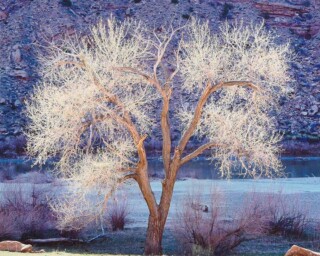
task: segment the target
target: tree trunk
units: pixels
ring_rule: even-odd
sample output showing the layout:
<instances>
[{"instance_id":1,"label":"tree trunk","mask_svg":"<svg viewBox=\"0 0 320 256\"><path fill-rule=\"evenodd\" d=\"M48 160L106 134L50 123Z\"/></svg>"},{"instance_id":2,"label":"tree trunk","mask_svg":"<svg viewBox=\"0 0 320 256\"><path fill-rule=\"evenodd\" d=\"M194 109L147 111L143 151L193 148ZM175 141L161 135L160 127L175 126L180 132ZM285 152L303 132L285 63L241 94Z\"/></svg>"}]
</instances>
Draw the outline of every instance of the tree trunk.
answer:
<instances>
[{"instance_id":1,"label":"tree trunk","mask_svg":"<svg viewBox=\"0 0 320 256\"><path fill-rule=\"evenodd\" d=\"M169 211L171 203L176 176L177 171L179 167L176 163L171 166L169 173L171 175L168 175L166 180L162 182L162 193L159 205L157 209L157 214L154 218L150 213L149 218L146 238L145 251L145 255L158 255L162 254L162 240L164 229Z\"/></svg>"},{"instance_id":2,"label":"tree trunk","mask_svg":"<svg viewBox=\"0 0 320 256\"><path fill-rule=\"evenodd\" d=\"M161 255L162 253L162 239L164 228L164 224L161 223L159 216L158 217L154 217L150 215L149 216L148 225L146 237L145 248L145 252L144 250L145 255Z\"/></svg>"}]
</instances>

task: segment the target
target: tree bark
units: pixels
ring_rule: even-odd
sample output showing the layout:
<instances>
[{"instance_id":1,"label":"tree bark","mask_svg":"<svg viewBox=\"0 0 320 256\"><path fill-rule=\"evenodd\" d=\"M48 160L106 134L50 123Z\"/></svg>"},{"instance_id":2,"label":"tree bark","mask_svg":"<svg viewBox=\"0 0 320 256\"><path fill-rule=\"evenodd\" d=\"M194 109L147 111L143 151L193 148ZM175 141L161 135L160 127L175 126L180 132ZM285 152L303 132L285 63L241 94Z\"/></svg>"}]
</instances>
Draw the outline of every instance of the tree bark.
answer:
<instances>
[{"instance_id":1,"label":"tree bark","mask_svg":"<svg viewBox=\"0 0 320 256\"><path fill-rule=\"evenodd\" d=\"M157 216L149 215L149 218L147 232L145 247L145 255L162 255L162 240L164 229L169 211L171 203L176 177L177 172L179 168L179 164L177 160L170 163L170 167L167 178L162 182L162 193L159 205L157 209Z\"/></svg>"},{"instance_id":2,"label":"tree bark","mask_svg":"<svg viewBox=\"0 0 320 256\"><path fill-rule=\"evenodd\" d=\"M149 215L148 225L146 237L145 248L144 254L147 255L161 255L162 253L162 240L164 228L164 223L161 222L160 216L155 217L151 215Z\"/></svg>"}]
</instances>

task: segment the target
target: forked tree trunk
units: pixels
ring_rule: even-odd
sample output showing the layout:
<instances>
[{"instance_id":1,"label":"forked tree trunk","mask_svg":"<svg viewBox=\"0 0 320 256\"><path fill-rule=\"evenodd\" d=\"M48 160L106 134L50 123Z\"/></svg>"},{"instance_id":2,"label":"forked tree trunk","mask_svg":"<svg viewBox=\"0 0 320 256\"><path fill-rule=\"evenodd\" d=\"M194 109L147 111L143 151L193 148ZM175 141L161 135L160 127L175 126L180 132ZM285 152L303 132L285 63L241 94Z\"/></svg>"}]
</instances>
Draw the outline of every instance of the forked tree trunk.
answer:
<instances>
[{"instance_id":1,"label":"forked tree trunk","mask_svg":"<svg viewBox=\"0 0 320 256\"><path fill-rule=\"evenodd\" d=\"M157 216L155 217L150 214L149 216L145 247L145 252L144 250L145 255L162 255L162 240L164 229L169 211L171 203L176 176L176 172L178 168L177 165L173 164L169 172L169 173L173 174L168 176L166 180L162 184L162 193L159 205L157 211Z\"/></svg>"},{"instance_id":2,"label":"forked tree trunk","mask_svg":"<svg viewBox=\"0 0 320 256\"><path fill-rule=\"evenodd\" d=\"M144 250L145 255L161 255L162 253L162 240L164 228L164 224L161 224L160 218L155 218L150 215L149 217L146 237L145 248L145 252Z\"/></svg>"}]
</instances>

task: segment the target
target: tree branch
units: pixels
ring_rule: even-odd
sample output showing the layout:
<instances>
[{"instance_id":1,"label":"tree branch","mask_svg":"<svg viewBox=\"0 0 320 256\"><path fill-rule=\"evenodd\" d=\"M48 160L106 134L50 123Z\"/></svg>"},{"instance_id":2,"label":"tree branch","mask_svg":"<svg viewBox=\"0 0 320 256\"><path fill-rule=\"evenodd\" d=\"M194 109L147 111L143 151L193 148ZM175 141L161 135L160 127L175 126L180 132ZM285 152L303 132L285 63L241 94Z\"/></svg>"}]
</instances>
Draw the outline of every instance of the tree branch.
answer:
<instances>
[{"instance_id":1,"label":"tree branch","mask_svg":"<svg viewBox=\"0 0 320 256\"><path fill-rule=\"evenodd\" d=\"M82 62L72 61L60 61L55 65L59 66L66 65L73 65L78 67L85 68L85 66Z\"/></svg>"},{"instance_id":2,"label":"tree branch","mask_svg":"<svg viewBox=\"0 0 320 256\"><path fill-rule=\"evenodd\" d=\"M199 100L195 110L193 118L188 128L182 137L180 141L178 147L179 152L180 150L180 154L182 154L190 138L193 134L200 119L202 112L203 107L211 93L215 90L212 90L218 86L212 87L210 82L208 82Z\"/></svg>"},{"instance_id":3,"label":"tree branch","mask_svg":"<svg viewBox=\"0 0 320 256\"><path fill-rule=\"evenodd\" d=\"M170 131L169 114L169 104L171 93L170 91L170 94L164 98L163 99L163 106L161 116L161 126L163 139L162 148L162 152L163 160L164 164L165 174L168 175L170 163L171 147L171 135Z\"/></svg>"},{"instance_id":4,"label":"tree branch","mask_svg":"<svg viewBox=\"0 0 320 256\"><path fill-rule=\"evenodd\" d=\"M136 173L130 173L132 174L128 174L118 180L119 185L120 184L130 179L135 179L136 181L137 175Z\"/></svg>"},{"instance_id":5,"label":"tree branch","mask_svg":"<svg viewBox=\"0 0 320 256\"><path fill-rule=\"evenodd\" d=\"M246 86L256 91L260 88L252 83L253 82L247 81L230 81L228 82L222 82L212 87L210 82L208 82L197 104L193 118L188 128L182 137L177 148L174 158L176 157L180 157L182 154L188 142L196 129L197 126L201 117L202 111L204 106L208 99L211 94L215 92L224 87L239 86ZM180 153L180 156L176 155Z\"/></svg>"},{"instance_id":6,"label":"tree branch","mask_svg":"<svg viewBox=\"0 0 320 256\"><path fill-rule=\"evenodd\" d=\"M148 81L149 81L150 77L150 76L145 73L138 70L134 68L130 67L115 67L114 69L121 72L126 72L139 75L141 76Z\"/></svg>"},{"instance_id":7,"label":"tree branch","mask_svg":"<svg viewBox=\"0 0 320 256\"><path fill-rule=\"evenodd\" d=\"M157 37L155 33L154 33L159 43L159 46L156 48L158 49L156 61L153 67L153 76L156 82L159 83L158 81L157 74L157 69L161 62L162 62L163 58L168 46L176 32L180 30L182 28L180 27L173 29L171 26L171 32L169 36L163 41L162 41Z\"/></svg>"},{"instance_id":8,"label":"tree branch","mask_svg":"<svg viewBox=\"0 0 320 256\"><path fill-rule=\"evenodd\" d=\"M181 49L181 40L178 45L178 49L175 52L176 63L176 67L175 69L168 78L167 77L166 83L170 83L176 75L178 72L180 68L180 62L179 53Z\"/></svg>"},{"instance_id":9,"label":"tree branch","mask_svg":"<svg viewBox=\"0 0 320 256\"><path fill-rule=\"evenodd\" d=\"M218 147L220 145L213 142L209 142L199 147L191 153L186 156L182 158L180 164L183 165L196 157L201 154L206 150L214 147Z\"/></svg>"},{"instance_id":10,"label":"tree branch","mask_svg":"<svg viewBox=\"0 0 320 256\"><path fill-rule=\"evenodd\" d=\"M239 86L243 86L248 87L256 91L260 90L260 88L254 84L252 83L254 82L248 81L231 81L227 82L224 82L219 85L221 85L220 88L223 87Z\"/></svg>"}]
</instances>

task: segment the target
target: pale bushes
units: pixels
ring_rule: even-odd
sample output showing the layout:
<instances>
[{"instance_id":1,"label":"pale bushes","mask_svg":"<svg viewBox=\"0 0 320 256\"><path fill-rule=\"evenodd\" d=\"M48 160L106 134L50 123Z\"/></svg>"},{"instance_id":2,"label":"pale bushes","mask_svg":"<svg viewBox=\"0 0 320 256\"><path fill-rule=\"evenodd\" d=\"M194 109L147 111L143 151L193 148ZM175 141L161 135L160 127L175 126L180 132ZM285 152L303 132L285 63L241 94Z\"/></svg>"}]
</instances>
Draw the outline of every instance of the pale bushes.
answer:
<instances>
[{"instance_id":1,"label":"pale bushes","mask_svg":"<svg viewBox=\"0 0 320 256\"><path fill-rule=\"evenodd\" d=\"M87 226L92 225L101 225L101 217L103 214L101 211L102 207L100 202L94 197L80 191L75 191L72 186L68 188L73 191L63 195L63 197L57 199L50 203L50 207L54 213L57 219L57 229L64 233L81 233Z\"/></svg>"},{"instance_id":2,"label":"pale bushes","mask_svg":"<svg viewBox=\"0 0 320 256\"><path fill-rule=\"evenodd\" d=\"M57 227L60 231L70 233L80 233L86 229L86 227L91 227L95 229L104 228L104 219L107 202L110 196L116 188L111 186L112 185L100 187L97 183L97 186L91 186L90 182L92 181L92 177L85 185L89 185L89 187L82 187L83 181L80 182L72 181L67 184L66 190L56 196L55 200L50 203L50 207L54 213L57 219ZM77 176L78 179L81 176ZM104 180L100 180L101 183Z\"/></svg>"},{"instance_id":3,"label":"pale bushes","mask_svg":"<svg viewBox=\"0 0 320 256\"><path fill-rule=\"evenodd\" d=\"M65 193L61 195L55 200L51 202L50 206L54 213L57 219L56 226L62 233L67 234L82 234L82 235L95 233L97 231L104 234L106 229L109 229L113 231L123 230L125 226L131 222L128 216L130 212L129 210L126 196L111 196L113 191L101 191L97 195L96 190L85 192L79 187L75 188L73 187L69 187L69 193ZM108 196L103 196L100 194L105 194Z\"/></svg>"},{"instance_id":4,"label":"pale bushes","mask_svg":"<svg viewBox=\"0 0 320 256\"><path fill-rule=\"evenodd\" d=\"M113 154L107 152L101 151L95 154L84 155L82 159L69 166L69 169L63 173L67 177L68 183L67 191L64 192L64 196L58 195L56 200L50 205L57 217L58 229L66 231L80 231L90 224L101 226L103 221L104 216L107 209L106 205L109 198L117 188L119 181L122 177L123 173L130 171L130 149L131 145L125 142L115 145L109 144L108 147L113 148Z\"/></svg>"}]
</instances>

